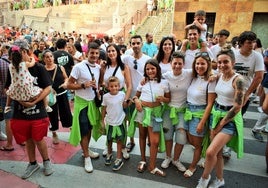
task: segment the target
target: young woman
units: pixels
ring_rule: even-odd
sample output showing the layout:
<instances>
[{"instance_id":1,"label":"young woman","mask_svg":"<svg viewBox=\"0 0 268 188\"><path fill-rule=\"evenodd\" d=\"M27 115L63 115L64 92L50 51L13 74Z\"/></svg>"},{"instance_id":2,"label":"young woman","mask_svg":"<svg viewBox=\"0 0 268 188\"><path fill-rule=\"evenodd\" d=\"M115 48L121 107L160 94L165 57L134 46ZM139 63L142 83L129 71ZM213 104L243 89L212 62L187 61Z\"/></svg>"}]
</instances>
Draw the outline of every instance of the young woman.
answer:
<instances>
[{"instance_id":1,"label":"young woman","mask_svg":"<svg viewBox=\"0 0 268 188\"><path fill-rule=\"evenodd\" d=\"M160 142L160 133L162 130L161 119L162 103L168 103L170 100L170 95L168 87L168 83L164 80L161 80L161 69L157 60L155 59L149 59L146 63L144 69L144 75L146 80L149 80L143 85L139 84L136 95L133 98L136 108L133 114L130 126L133 126L134 121L138 123L139 131L139 139L141 155L141 160L139 163L137 170L139 172L144 172L146 168L146 157L145 155L146 139L148 133L151 146L150 144L150 160L148 168L149 172L160 176L166 176L165 172L164 172L156 167L156 160L159 142Z\"/></svg>"},{"instance_id":2,"label":"young woman","mask_svg":"<svg viewBox=\"0 0 268 188\"><path fill-rule=\"evenodd\" d=\"M208 130L208 120L216 97L215 90L216 81L210 82L208 81L211 74L212 74L211 70L212 70L211 60L207 52L197 52L192 66L193 74L193 78L190 86L187 92L187 98L188 106L185 114L187 135L188 137L189 143L195 147L192 161L189 167L184 174L185 177L191 177L196 170L196 166L201 157L202 147L202 142L204 136Z\"/></svg>"},{"instance_id":3,"label":"young woman","mask_svg":"<svg viewBox=\"0 0 268 188\"><path fill-rule=\"evenodd\" d=\"M244 81L241 75L235 73L233 67L235 63L235 57L233 51L229 49L222 49L217 56L217 62L218 68L221 73L215 89L217 96L214 108L212 111L213 117L211 128L211 142L206 152L206 156L205 167L202 176L199 181L197 188L206 188L208 185L211 178L210 174L214 167L215 168L216 178L213 182L209 187L220 187L225 185L223 177L223 172L224 164L222 154L222 150L225 144L233 148L237 153L237 157L240 158L243 156L243 119L241 113L241 107L242 109L245 94L245 90Z\"/></svg>"},{"instance_id":4,"label":"young woman","mask_svg":"<svg viewBox=\"0 0 268 188\"><path fill-rule=\"evenodd\" d=\"M175 48L175 44L173 38L174 37L168 36L167 37L163 37L160 43L159 50L156 56L157 61L158 61L161 68L161 73L163 74L168 71L170 71L172 70L171 65L171 58L173 51L174 53Z\"/></svg>"},{"instance_id":5,"label":"young woman","mask_svg":"<svg viewBox=\"0 0 268 188\"><path fill-rule=\"evenodd\" d=\"M186 133L184 127L185 122L184 119L184 115L186 108L187 90L191 83L192 77L192 70L188 69L183 69L184 65L184 54L178 51L172 54L172 59L171 63L172 71L167 72L162 75L164 79L168 82L170 90L171 98L169 103L165 107L163 115L163 126L165 131L166 155L166 159L162 162L161 167L164 168L168 168L171 162L179 169L177 170L184 172L186 169L182 163L178 160L182 151L184 145L187 141L186 137ZM171 156L173 145L173 139L175 135L174 160Z\"/></svg>"}]
</instances>

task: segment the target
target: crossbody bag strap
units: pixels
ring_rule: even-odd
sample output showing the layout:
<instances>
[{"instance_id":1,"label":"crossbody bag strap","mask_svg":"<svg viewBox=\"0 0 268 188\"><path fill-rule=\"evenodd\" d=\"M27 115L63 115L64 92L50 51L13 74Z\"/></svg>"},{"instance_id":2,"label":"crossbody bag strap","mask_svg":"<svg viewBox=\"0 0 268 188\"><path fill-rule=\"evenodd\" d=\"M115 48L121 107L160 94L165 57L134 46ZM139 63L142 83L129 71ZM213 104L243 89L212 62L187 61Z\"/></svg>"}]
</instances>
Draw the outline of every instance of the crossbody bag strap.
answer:
<instances>
[{"instance_id":1,"label":"crossbody bag strap","mask_svg":"<svg viewBox=\"0 0 268 188\"><path fill-rule=\"evenodd\" d=\"M56 74L58 66L57 64L53 74L52 79L53 83L56 75Z\"/></svg>"},{"instance_id":2,"label":"crossbody bag strap","mask_svg":"<svg viewBox=\"0 0 268 188\"><path fill-rule=\"evenodd\" d=\"M113 76L115 76L116 73L119 67L119 66L118 64L114 71L112 75Z\"/></svg>"}]
</instances>

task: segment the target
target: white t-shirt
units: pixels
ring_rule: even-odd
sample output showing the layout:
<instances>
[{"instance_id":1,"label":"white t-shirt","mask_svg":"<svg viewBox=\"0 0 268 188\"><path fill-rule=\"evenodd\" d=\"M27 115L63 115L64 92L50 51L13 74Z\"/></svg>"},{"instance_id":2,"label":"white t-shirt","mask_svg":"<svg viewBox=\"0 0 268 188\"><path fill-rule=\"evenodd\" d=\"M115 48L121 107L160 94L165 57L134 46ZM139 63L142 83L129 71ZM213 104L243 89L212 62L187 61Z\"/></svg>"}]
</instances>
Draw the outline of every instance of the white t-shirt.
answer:
<instances>
[{"instance_id":1,"label":"white t-shirt","mask_svg":"<svg viewBox=\"0 0 268 188\"><path fill-rule=\"evenodd\" d=\"M197 78L193 79L187 91L187 102L188 102L194 105L206 105L207 103L207 93L215 93L215 91L216 81L212 82L209 83L209 82L203 79L198 76Z\"/></svg>"},{"instance_id":2,"label":"white t-shirt","mask_svg":"<svg viewBox=\"0 0 268 188\"><path fill-rule=\"evenodd\" d=\"M250 55L246 57L242 55L241 56L240 50L235 50L235 56L236 62L234 68L235 69L237 73L241 74L244 78L245 82L245 86L247 90L248 89L252 82L255 72L260 71L264 71L264 60L261 54L253 50L251 54Z\"/></svg>"},{"instance_id":3,"label":"white t-shirt","mask_svg":"<svg viewBox=\"0 0 268 188\"><path fill-rule=\"evenodd\" d=\"M171 63L163 64L165 63L160 62L159 64L160 66L162 75L167 72L172 70Z\"/></svg>"},{"instance_id":4,"label":"white t-shirt","mask_svg":"<svg viewBox=\"0 0 268 188\"><path fill-rule=\"evenodd\" d=\"M118 126L122 124L124 120L125 116L125 113L123 109L123 104L125 96L125 93L121 91L119 91L117 95L111 95L110 93L106 93L103 97L103 99L102 106L106 106L106 112L105 120L108 126L109 125L114 126Z\"/></svg>"},{"instance_id":5,"label":"white t-shirt","mask_svg":"<svg viewBox=\"0 0 268 188\"><path fill-rule=\"evenodd\" d=\"M144 76L144 68L146 61L152 58L148 56L144 54L143 54L140 59L137 59L137 69L138 70L134 69L134 62L135 58L131 55L128 55L123 58L123 63L129 66L130 71L131 75L132 83L132 88L133 88L131 93L131 97L135 96L137 89L138 85L143 78Z\"/></svg>"},{"instance_id":6,"label":"white t-shirt","mask_svg":"<svg viewBox=\"0 0 268 188\"><path fill-rule=\"evenodd\" d=\"M104 74L104 81L107 87L108 82L107 82L109 78L110 77L112 76L116 68L116 67L107 66ZM115 74L115 76L119 79L120 85L120 89L124 87L125 85L125 79L123 73L122 75L122 71L120 67L119 66Z\"/></svg>"},{"instance_id":7,"label":"white t-shirt","mask_svg":"<svg viewBox=\"0 0 268 188\"><path fill-rule=\"evenodd\" d=\"M201 33L200 37L204 43L206 40L207 28L207 24L205 23L203 23L202 26L205 30L202 30Z\"/></svg>"},{"instance_id":8,"label":"white t-shirt","mask_svg":"<svg viewBox=\"0 0 268 188\"><path fill-rule=\"evenodd\" d=\"M187 90L191 83L192 79L192 70L190 69L182 69L182 73L181 74L176 76L176 75L173 74L173 71L169 71L164 74L163 73L163 78L168 82L171 95L171 100L169 104L169 106L180 108L180 107L184 107L186 104L187 94Z\"/></svg>"},{"instance_id":9,"label":"white t-shirt","mask_svg":"<svg viewBox=\"0 0 268 188\"><path fill-rule=\"evenodd\" d=\"M76 51L74 55L74 57L78 59L80 57L84 54L80 53L82 52ZM75 64L79 63L79 61L75 60L74 61Z\"/></svg>"},{"instance_id":10,"label":"white t-shirt","mask_svg":"<svg viewBox=\"0 0 268 188\"><path fill-rule=\"evenodd\" d=\"M151 81L145 82L147 83L142 86L140 83L137 89L137 91L140 91L141 93L140 100L147 102L155 102L157 97L160 96L164 96L164 94L169 92L168 82L167 81L162 79L160 83L157 83L157 81Z\"/></svg>"},{"instance_id":11,"label":"white t-shirt","mask_svg":"<svg viewBox=\"0 0 268 188\"><path fill-rule=\"evenodd\" d=\"M210 50L213 55L213 60L216 61L217 61L217 56L220 51L221 51L221 46L220 48L219 44L215 44L217 45L213 45L210 49ZM231 47L231 49L235 54L235 48Z\"/></svg>"},{"instance_id":12,"label":"white t-shirt","mask_svg":"<svg viewBox=\"0 0 268 188\"><path fill-rule=\"evenodd\" d=\"M87 81L91 81L92 79L92 77L86 64L89 64L87 60L83 60L83 61L75 65L74 66L70 74L75 80L76 78L77 83L81 84ZM88 88L75 90L75 95L76 95L86 100L93 100L95 96L95 94L91 86ZM97 64L95 64L95 67L93 67L89 66L91 70L91 71L94 75L96 83L96 86L98 86L98 82L100 74L100 66Z\"/></svg>"}]
</instances>

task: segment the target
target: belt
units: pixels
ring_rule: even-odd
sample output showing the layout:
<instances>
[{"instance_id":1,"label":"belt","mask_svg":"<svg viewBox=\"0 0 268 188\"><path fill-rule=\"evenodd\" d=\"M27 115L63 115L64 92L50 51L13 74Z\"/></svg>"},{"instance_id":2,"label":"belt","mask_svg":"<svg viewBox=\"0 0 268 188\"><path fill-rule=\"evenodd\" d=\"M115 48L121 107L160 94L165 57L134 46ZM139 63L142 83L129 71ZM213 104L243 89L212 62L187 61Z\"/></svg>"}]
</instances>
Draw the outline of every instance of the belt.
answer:
<instances>
[{"instance_id":1,"label":"belt","mask_svg":"<svg viewBox=\"0 0 268 188\"><path fill-rule=\"evenodd\" d=\"M216 102L215 103L215 107L225 111L229 111L233 106L225 106L221 105Z\"/></svg>"}]
</instances>

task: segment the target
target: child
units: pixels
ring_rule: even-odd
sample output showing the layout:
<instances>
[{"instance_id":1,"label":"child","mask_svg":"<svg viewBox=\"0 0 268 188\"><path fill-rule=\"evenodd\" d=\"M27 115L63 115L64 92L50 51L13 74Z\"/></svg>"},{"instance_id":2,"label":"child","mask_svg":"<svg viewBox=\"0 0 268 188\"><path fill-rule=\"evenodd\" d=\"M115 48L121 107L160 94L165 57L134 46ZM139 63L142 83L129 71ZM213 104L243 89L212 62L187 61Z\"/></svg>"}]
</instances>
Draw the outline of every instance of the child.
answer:
<instances>
[{"instance_id":1,"label":"child","mask_svg":"<svg viewBox=\"0 0 268 188\"><path fill-rule=\"evenodd\" d=\"M160 137L163 133L162 125L161 121L162 111L162 103L168 103L170 100L170 94L168 84L166 80L161 80L161 69L157 60L155 59L149 59L146 63L144 67L144 72L145 80L149 80L143 85L140 83L137 89L136 96L132 97L136 107L131 120L129 129L130 131L135 126L134 121L138 123L139 129L139 139L141 155L141 160L138 165L137 171L141 173L145 171L146 167L146 158L145 154L146 138L149 134L150 146L150 161L148 167L148 169L152 175L153 174L161 176L166 176L166 173L156 167L156 160L158 149L159 142L164 144L164 137ZM160 151L163 151L162 145L160 145ZM129 132L129 136L132 136L130 132Z\"/></svg>"},{"instance_id":2,"label":"child","mask_svg":"<svg viewBox=\"0 0 268 188\"><path fill-rule=\"evenodd\" d=\"M109 93L107 93L103 96L102 111L102 128L106 127L107 133L108 152L106 157L105 160L105 165L111 165L111 161L113 157L112 154L112 146L113 140L116 140L117 144L117 157L114 163L113 170L116 171L120 170L120 169L123 165L124 164L122 158L122 147L126 135L126 131L123 124L125 117L125 113L123 109L127 107L128 105L128 101L123 99L125 99L125 94L123 91L119 91L120 87L120 82L118 78L113 76L111 76L108 80L108 87Z\"/></svg>"},{"instance_id":3,"label":"child","mask_svg":"<svg viewBox=\"0 0 268 188\"><path fill-rule=\"evenodd\" d=\"M204 52L207 51L206 37L207 31L207 24L205 23L206 17L206 12L202 10L198 10L195 14L193 23L190 24L185 27L185 29L189 29L190 26L195 25L201 30L201 34L199 39L199 43L201 43L201 47L200 51ZM184 52L186 51L187 47L185 44L182 47L181 51Z\"/></svg>"},{"instance_id":4,"label":"child","mask_svg":"<svg viewBox=\"0 0 268 188\"><path fill-rule=\"evenodd\" d=\"M19 46L13 46L11 49L11 56L12 64L9 65L9 69L12 80L11 84L9 88L6 93L7 93L8 97L8 101L11 99L19 101L30 101L36 97L41 93L42 89L37 86L34 85L35 79L30 73L27 68L30 67L35 63L33 58L31 62L24 62L23 59L22 55L22 51L27 49L22 49L21 50ZM46 107L47 112L51 112L52 110L48 105L48 101L44 98L44 103ZM26 108L25 112L29 111L27 109L31 109L32 108ZM6 102L8 104L11 102Z\"/></svg>"}]
</instances>

